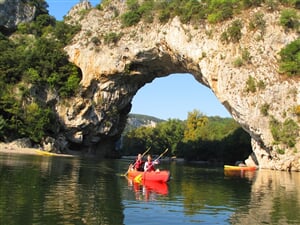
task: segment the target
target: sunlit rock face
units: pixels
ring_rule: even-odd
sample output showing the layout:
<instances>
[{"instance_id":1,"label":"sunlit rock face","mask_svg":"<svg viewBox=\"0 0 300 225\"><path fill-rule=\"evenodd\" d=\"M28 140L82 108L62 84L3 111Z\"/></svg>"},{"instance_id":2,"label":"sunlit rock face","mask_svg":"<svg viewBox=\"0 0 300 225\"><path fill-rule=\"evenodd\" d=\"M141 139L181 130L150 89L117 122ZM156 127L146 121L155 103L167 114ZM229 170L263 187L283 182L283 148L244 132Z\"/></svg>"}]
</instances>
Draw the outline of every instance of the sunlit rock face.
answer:
<instances>
[{"instance_id":1,"label":"sunlit rock face","mask_svg":"<svg viewBox=\"0 0 300 225\"><path fill-rule=\"evenodd\" d=\"M297 34L292 32L285 32L282 27L278 25L280 14L276 12L271 13L260 8L249 10L233 20L216 25L202 23L191 25L182 24L177 17L164 24L156 22L150 23L141 22L134 27L124 28L116 14L116 10L120 15L126 8L125 1L113 1L104 10L90 9L83 18L81 11L91 7L87 2L83 2L70 11L66 21L73 24L80 23L82 27L81 32L77 34L70 45L65 48L72 62L81 68L83 76L81 83L82 89L81 94L66 103L61 102L56 107L66 131L66 136L69 141L86 147L92 151L104 154L108 150L107 146L112 147L120 135L126 123L126 116L130 112L132 99L139 89L156 78L167 76L173 73L190 73L195 77L195 81L210 88L232 116L252 137L253 154L245 163L250 164L256 164L263 168L269 168L283 170L300 170L299 152L300 146L299 137L295 148L290 149L285 146L274 145L273 137L270 131L270 120L272 116L281 123L289 117L298 123L292 109L300 104L299 81L291 79L283 79L278 72L278 53L284 46L297 38ZM239 19L243 22L242 37L238 43L222 43L220 36L235 19ZM267 25L263 38L258 30L249 30L249 22L254 13L262 11ZM235 66L235 60L242 55L244 50L250 54L249 61L241 66ZM256 84L256 92L247 91L249 77L253 78ZM108 37L113 34L119 37L114 41L108 41ZM262 113L262 107L268 105L268 114ZM278 154L278 148L285 148L285 154Z\"/></svg>"}]
</instances>

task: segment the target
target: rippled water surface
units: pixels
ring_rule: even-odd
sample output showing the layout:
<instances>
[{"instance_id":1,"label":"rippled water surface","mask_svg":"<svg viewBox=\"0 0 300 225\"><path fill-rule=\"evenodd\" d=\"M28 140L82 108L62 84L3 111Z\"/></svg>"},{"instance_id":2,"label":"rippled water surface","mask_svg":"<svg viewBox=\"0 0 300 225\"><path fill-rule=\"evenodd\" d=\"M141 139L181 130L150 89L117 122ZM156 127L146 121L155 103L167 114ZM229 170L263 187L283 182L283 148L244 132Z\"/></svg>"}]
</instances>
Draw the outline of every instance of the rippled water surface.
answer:
<instances>
[{"instance_id":1,"label":"rippled water surface","mask_svg":"<svg viewBox=\"0 0 300 225\"><path fill-rule=\"evenodd\" d=\"M270 171L260 171L245 173L224 174L223 167L205 167L195 164L182 164L174 162L162 163L159 168L171 170L171 180L166 184L151 183L137 184L123 176L129 163L125 160L104 160L100 161L88 159L0 154L0 225L52 224L88 224L127 225L183 224L187 225L202 224L300 224L300 173L293 173Z\"/></svg>"}]
</instances>

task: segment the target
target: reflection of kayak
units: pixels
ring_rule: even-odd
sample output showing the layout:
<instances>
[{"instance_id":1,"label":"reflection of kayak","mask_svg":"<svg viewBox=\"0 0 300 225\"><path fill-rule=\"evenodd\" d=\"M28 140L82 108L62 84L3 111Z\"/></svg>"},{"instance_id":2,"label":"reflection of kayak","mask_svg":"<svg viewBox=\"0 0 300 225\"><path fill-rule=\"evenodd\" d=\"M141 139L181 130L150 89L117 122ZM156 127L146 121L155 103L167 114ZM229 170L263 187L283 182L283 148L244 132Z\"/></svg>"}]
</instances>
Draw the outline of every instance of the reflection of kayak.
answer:
<instances>
[{"instance_id":1,"label":"reflection of kayak","mask_svg":"<svg viewBox=\"0 0 300 225\"><path fill-rule=\"evenodd\" d=\"M256 172L256 170L239 170L235 169L237 170L232 169L234 170L228 169L224 169L224 175L227 177L237 177L246 178L250 180L253 180L255 176Z\"/></svg>"},{"instance_id":2,"label":"reflection of kayak","mask_svg":"<svg viewBox=\"0 0 300 225\"><path fill-rule=\"evenodd\" d=\"M224 165L224 170L240 171L253 171L257 170L257 167L255 166L236 166Z\"/></svg>"},{"instance_id":3,"label":"reflection of kayak","mask_svg":"<svg viewBox=\"0 0 300 225\"><path fill-rule=\"evenodd\" d=\"M160 171L146 172L137 171L133 170L129 170L128 173L129 178L142 181L150 181L165 182L169 181L170 177L170 172L165 170Z\"/></svg>"},{"instance_id":4,"label":"reflection of kayak","mask_svg":"<svg viewBox=\"0 0 300 225\"><path fill-rule=\"evenodd\" d=\"M166 182L149 181L145 180L147 181L143 181L142 184L144 186L150 191L153 191L159 194L163 195L167 195L168 193L168 186Z\"/></svg>"},{"instance_id":5,"label":"reflection of kayak","mask_svg":"<svg viewBox=\"0 0 300 225\"><path fill-rule=\"evenodd\" d=\"M136 179L129 179L130 183L129 182L130 186L133 186L134 191L137 192L141 191L140 187L144 187L144 190L148 192L154 192L161 195L167 195L168 193L168 186L166 182L150 181L144 181L138 182L134 180Z\"/></svg>"}]
</instances>

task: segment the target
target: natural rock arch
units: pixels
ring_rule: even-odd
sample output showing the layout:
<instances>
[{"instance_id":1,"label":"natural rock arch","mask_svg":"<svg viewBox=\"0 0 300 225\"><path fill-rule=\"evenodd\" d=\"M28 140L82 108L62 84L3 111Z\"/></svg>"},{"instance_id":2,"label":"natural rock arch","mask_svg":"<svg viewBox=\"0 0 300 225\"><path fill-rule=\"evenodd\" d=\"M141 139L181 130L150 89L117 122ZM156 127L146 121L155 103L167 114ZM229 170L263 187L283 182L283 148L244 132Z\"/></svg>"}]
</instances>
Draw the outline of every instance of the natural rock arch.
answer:
<instances>
[{"instance_id":1,"label":"natural rock arch","mask_svg":"<svg viewBox=\"0 0 300 225\"><path fill-rule=\"evenodd\" d=\"M242 37L239 43L221 43L220 36L232 21L228 21L217 25L201 24L197 26L182 24L177 17L165 24L156 23L148 24L140 23L134 27L123 28L119 20L114 18L114 7L118 7L121 13L125 7L124 3L117 1L116 5L103 10L92 9L80 22L82 26L81 32L77 35L66 49L71 61L81 68L83 76L81 83L82 89L80 95L69 100L67 105L61 102L57 106L57 111L65 128L63 135L70 143L74 143L101 154L107 154L118 138L126 123L126 117L130 110L133 97L139 89L156 78L175 73L191 73L197 81L211 89L237 122L251 135L254 154L246 163L251 164L255 162L262 168L299 170L299 154L288 150L292 154L280 155L275 149L281 146L275 145L270 129L270 116L262 115L261 111L262 105L268 105L268 114L282 123L287 117L296 120L296 116L291 112L291 108L300 103L299 82L292 80L283 81L278 73L278 52L288 43L298 38L296 33L284 33L282 29L278 24L279 14L266 12L264 18L269 25L266 29L264 39L258 40L255 31L248 30L246 25L242 30ZM246 48L251 56L251 63L240 67L235 67L233 61L239 57ZM257 83L263 83L265 87L252 92L246 92L249 77ZM104 36L113 33L121 36L117 42L105 43ZM69 13L69 23L78 22L76 11L80 9L80 5ZM255 10L247 12L248 16L241 15L240 19L247 25ZM300 149L299 137L295 148Z\"/></svg>"}]
</instances>

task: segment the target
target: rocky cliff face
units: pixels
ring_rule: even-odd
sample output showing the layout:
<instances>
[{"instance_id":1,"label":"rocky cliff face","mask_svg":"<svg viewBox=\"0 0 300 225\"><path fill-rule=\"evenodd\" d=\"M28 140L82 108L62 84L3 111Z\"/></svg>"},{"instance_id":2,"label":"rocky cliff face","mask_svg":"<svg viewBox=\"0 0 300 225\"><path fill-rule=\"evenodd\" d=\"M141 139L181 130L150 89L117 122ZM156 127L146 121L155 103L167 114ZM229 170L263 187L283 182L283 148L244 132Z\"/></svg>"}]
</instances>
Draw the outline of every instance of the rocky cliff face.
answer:
<instances>
[{"instance_id":1,"label":"rocky cliff face","mask_svg":"<svg viewBox=\"0 0 300 225\"><path fill-rule=\"evenodd\" d=\"M18 0L0 0L0 28L9 29L7 30L15 29L18 24L22 22L27 22L32 21L35 15L36 10L36 6L30 6L26 1Z\"/></svg>"},{"instance_id":2,"label":"rocky cliff face","mask_svg":"<svg viewBox=\"0 0 300 225\"><path fill-rule=\"evenodd\" d=\"M90 150L104 153L108 146L112 146L124 127L127 115L130 111L132 98L146 83L151 83L155 78L167 76L173 73L191 73L199 83L210 88L231 114L252 137L253 154L246 160L247 164L256 164L263 168L286 170L300 170L300 143L298 134L296 147L291 149L281 144L274 144L274 140L270 130L270 121L273 117L280 123L289 118L299 123L292 109L300 104L299 81L291 79L283 79L278 72L278 53L285 45L298 38L297 34L292 32L285 32L279 24L279 12L267 12L263 7L250 10L240 15L238 19L243 22L242 35L239 43L222 43L220 36L230 25L233 21L227 21L217 25L202 23L191 25L182 24L177 17L164 24L156 22L149 24L140 22L137 26L126 28L122 27L120 20L115 16L116 8L121 14L126 8L125 1L113 1L105 10L90 9L83 18L81 10L90 8L87 2L83 2L70 11L67 22L72 23L79 22L82 26L82 30L65 49L72 61L81 68L83 76L81 83L83 88L80 97L73 98L68 104L60 103L57 107L58 113L68 132L68 139L76 143L86 145ZM256 12L262 12L267 25L262 38L260 31L248 29L250 20ZM234 61L242 55L245 50L250 54L249 62L241 66L235 66ZM250 77L258 85L255 92L246 91ZM108 42L104 39L111 33L119 37L117 41ZM263 106L268 106L267 114L262 112ZM285 154L280 154L278 149L284 149ZM263 88L258 88L260 83Z\"/></svg>"}]
</instances>

